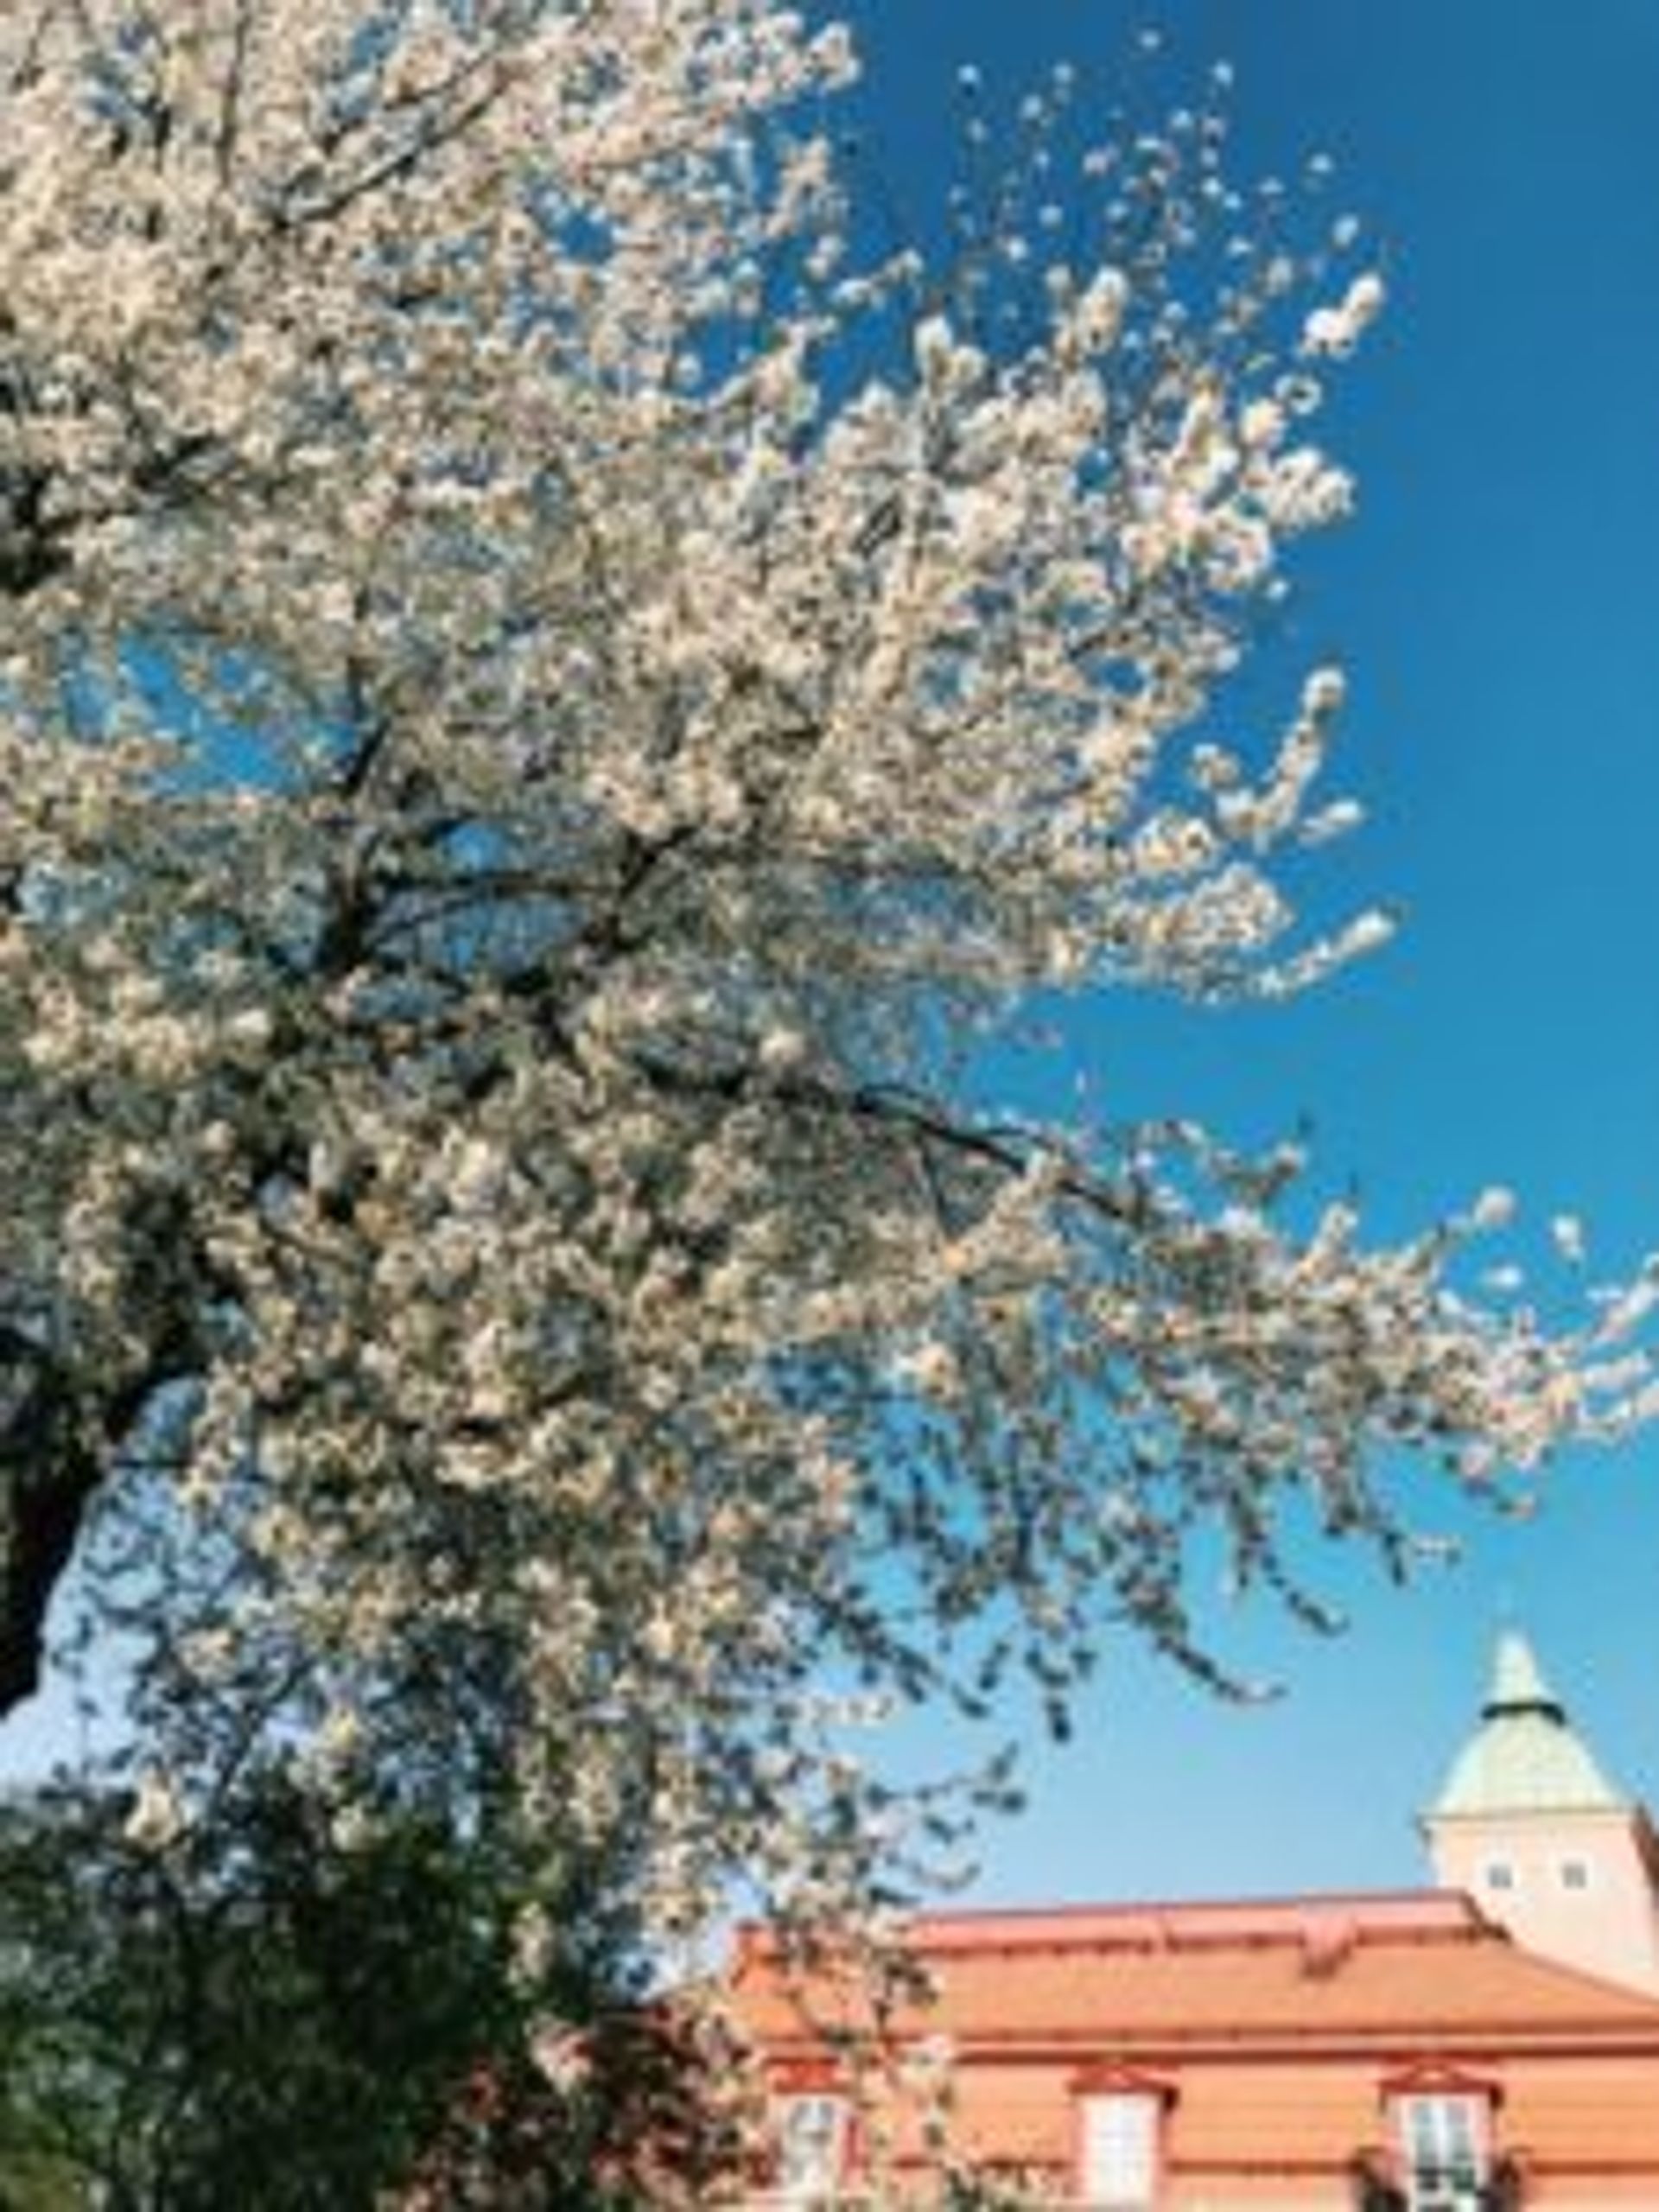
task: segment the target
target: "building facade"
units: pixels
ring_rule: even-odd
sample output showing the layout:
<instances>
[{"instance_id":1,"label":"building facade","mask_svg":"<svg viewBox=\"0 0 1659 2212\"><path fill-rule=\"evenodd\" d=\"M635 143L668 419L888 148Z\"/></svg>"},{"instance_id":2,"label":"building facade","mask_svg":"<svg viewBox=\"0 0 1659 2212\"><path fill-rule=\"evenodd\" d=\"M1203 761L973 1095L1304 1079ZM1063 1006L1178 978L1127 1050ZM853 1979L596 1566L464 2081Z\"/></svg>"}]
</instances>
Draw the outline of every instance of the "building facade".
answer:
<instances>
[{"instance_id":1,"label":"building facade","mask_svg":"<svg viewBox=\"0 0 1659 2212\"><path fill-rule=\"evenodd\" d=\"M1004 2202L1059 2202L1099 2212L1513 2212L1524 2206L1571 2212L1659 2212L1659 1859L1646 1815L1611 1787L1519 1637L1503 1638L1479 1725L1423 1822L1437 1886L1416 1892L1321 1896L1242 1904L1177 1904L920 1915L907 1945L931 1991L896 2011L875 2053L854 2040L856 1995L822 1972L804 1986L761 1929L745 1934L733 1974L738 2011L767 2069L775 2155L752 2201L799 2207L877 2198L938 2202L948 2171L970 2172Z\"/></svg>"},{"instance_id":2,"label":"building facade","mask_svg":"<svg viewBox=\"0 0 1659 2212\"><path fill-rule=\"evenodd\" d=\"M1421 1823L1437 1884L1469 1893L1527 1949L1659 1996L1659 1845L1646 1809L1611 1785L1542 1677L1525 1641L1514 1634L1501 1637L1479 1726L1453 1764L1445 1786Z\"/></svg>"}]
</instances>

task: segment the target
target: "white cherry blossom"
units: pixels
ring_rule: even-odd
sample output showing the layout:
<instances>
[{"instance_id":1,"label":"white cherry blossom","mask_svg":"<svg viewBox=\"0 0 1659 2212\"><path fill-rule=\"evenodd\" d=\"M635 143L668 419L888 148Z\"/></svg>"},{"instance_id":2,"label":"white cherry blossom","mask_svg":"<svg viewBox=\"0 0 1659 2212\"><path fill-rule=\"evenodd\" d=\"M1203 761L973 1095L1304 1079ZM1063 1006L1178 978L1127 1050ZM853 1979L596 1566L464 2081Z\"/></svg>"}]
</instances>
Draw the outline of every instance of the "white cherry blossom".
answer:
<instances>
[{"instance_id":1,"label":"white cherry blossom","mask_svg":"<svg viewBox=\"0 0 1659 2212\"><path fill-rule=\"evenodd\" d=\"M108 1541L150 1563L157 1666L202 1662L194 1696L247 1693L353 1829L361 1776L440 1777L547 1837L607 1853L658 1931L705 1925L735 1872L810 1918L909 1874L955 1816L925 1793L912 1826L849 1741L896 1704L937 1696L978 1712L1023 1668L1056 1713L1115 1624L1207 1667L1185 1592L1189 1549L1220 1541L1236 1576L1302 1603L1277 1531L1287 1509L1409 1560L1384 1473L1399 1445L1483 1474L1650 1409L1633 1297L1561 1333L1460 1287L1460 1246L1498 1213L1375 1247L1344 1210L1300 1228L1292 1152L1239 1158L1191 1122L1043 1124L988 1107L963 1071L1033 995L1148 988L1218 1001L1307 989L1388 936L1382 908L1305 927L1287 861L1360 818L1325 782L1344 682L1319 667L1264 739L1234 730L1228 683L1301 537L1348 514L1355 486L1310 432L1322 395L1304 357L1345 356L1382 303L1373 276L1306 312L1317 255L1224 251L1243 219L1202 116L1096 153L1100 264L1051 283L1006 257L1056 188L963 247L992 292L935 283L910 255L862 267L823 110L855 75L849 38L761 0L140 0L123 8L18 3L0 13L0 1128L9 1214L0 1287L0 1700L33 1686L45 1610L97 1499ZM172 1815L148 1783L133 1817L159 1843Z\"/></svg>"}]
</instances>

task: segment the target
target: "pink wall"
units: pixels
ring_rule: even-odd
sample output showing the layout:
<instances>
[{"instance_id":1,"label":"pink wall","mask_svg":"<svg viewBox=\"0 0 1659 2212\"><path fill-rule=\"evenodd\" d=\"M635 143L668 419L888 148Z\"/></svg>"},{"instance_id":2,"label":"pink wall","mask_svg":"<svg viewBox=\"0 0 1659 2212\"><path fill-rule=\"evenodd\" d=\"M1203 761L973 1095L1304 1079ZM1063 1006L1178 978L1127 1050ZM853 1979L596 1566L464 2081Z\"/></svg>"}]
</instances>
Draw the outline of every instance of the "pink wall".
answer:
<instances>
[{"instance_id":1,"label":"pink wall","mask_svg":"<svg viewBox=\"0 0 1659 2212\"><path fill-rule=\"evenodd\" d=\"M1399 2063L1381 2053L1214 2053L1153 2069L1172 2084L1159 2212L1312 2212L1314 2207L1351 2212L1355 2196L1348 2162L1362 2145L1386 2152L1391 2145L1390 2083L1402 2079ZM1563 2043L1548 2054L1500 2056L1468 2069L1491 2089L1494 2149L1521 2158L1529 2212L1621 2212L1659 2208L1659 2038L1648 2049L1576 2052ZM957 2070L951 2134L957 2152L1005 2164L1047 2183L1046 2202L1065 2203L1073 2182L1071 2121L1076 2060L988 2054L963 2059ZM896 2132L911 2157L899 2179L918 2202L937 2201L937 2168L915 2133L902 2125Z\"/></svg>"},{"instance_id":2,"label":"pink wall","mask_svg":"<svg viewBox=\"0 0 1659 2212\"><path fill-rule=\"evenodd\" d=\"M1589 1811L1545 1815L1444 1817L1427 1822L1435 1878L1443 1887L1465 1890L1527 1950L1609 1980L1659 1995L1659 1916L1649 1862L1637 1818L1624 1812ZM1570 1887L1563 1869L1580 1866L1587 1877L1585 1887ZM1495 1878L1500 1867L1509 1872L1509 1885L1501 1887Z\"/></svg>"}]
</instances>

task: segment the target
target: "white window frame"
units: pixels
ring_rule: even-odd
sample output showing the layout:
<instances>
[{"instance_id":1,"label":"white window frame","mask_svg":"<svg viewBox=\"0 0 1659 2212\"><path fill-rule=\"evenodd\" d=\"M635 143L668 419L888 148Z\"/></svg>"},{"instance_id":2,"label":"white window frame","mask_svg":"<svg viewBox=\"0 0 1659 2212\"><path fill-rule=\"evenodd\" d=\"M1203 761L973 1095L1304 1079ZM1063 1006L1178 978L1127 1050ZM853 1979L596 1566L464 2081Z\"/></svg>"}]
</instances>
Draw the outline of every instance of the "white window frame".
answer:
<instances>
[{"instance_id":1,"label":"white window frame","mask_svg":"<svg viewBox=\"0 0 1659 2212\"><path fill-rule=\"evenodd\" d=\"M776 2159L775 2201L789 2207L810 2207L836 2202L844 2187L850 2139L850 2107L847 2098L831 2092L802 2090L773 2098L772 2130Z\"/></svg>"},{"instance_id":2,"label":"white window frame","mask_svg":"<svg viewBox=\"0 0 1659 2212\"><path fill-rule=\"evenodd\" d=\"M1122 2088L1084 2091L1078 2099L1080 2196L1090 2212L1153 2212L1157 2202L1161 2160L1164 2097L1155 2089Z\"/></svg>"},{"instance_id":3,"label":"white window frame","mask_svg":"<svg viewBox=\"0 0 1659 2212\"><path fill-rule=\"evenodd\" d=\"M1404 2092L1395 2100L1395 2123L1402 2171L1410 2212L1479 2212L1480 2194L1490 2177L1491 2160L1491 2100L1480 2090Z\"/></svg>"}]
</instances>

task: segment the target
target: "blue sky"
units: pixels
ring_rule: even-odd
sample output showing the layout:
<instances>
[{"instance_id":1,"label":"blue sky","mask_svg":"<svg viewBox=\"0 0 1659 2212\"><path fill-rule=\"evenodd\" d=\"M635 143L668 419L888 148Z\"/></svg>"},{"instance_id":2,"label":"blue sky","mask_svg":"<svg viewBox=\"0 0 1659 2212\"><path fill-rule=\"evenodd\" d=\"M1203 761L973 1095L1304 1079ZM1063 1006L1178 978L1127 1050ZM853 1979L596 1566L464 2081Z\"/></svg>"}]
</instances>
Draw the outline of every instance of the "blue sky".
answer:
<instances>
[{"instance_id":1,"label":"blue sky","mask_svg":"<svg viewBox=\"0 0 1659 2212\"><path fill-rule=\"evenodd\" d=\"M1659 933L1649 894L1659 868L1659 7L1637 0L1174 0L1158 75L1175 99L1218 57L1235 63L1241 171L1287 172L1320 149L1341 165L1332 201L1365 217L1391 290L1391 312L1341 386L1330 430L1362 481L1358 520L1304 557L1279 689L1262 683L1263 734L1294 693L1294 667L1338 656L1353 683L1334 785L1364 799L1370 826L1328 856L1330 889L1351 906L1398 901L1407 925L1395 946L1299 1007L1211 1017L1103 1001L1077 1014L1075 1053L1135 1109L1195 1111L1239 1138L1270 1137L1308 1114L1330 1188L1356 1181L1377 1231L1400 1234L1501 1181L1523 1196L1522 1254L1558 1211L1585 1217L1595 1269L1621 1270L1659 1241ZM1511 1527L1458 1513L1426 1478L1408 1487L1419 1520L1464 1534L1465 1564L1399 1595L1357 1559L1312 1558L1314 1578L1351 1608L1349 1634L1325 1644L1262 1618L1213 1616L1217 1646L1247 1672L1280 1676L1286 1696L1262 1710L1224 1708L1132 1649L1112 1655L1070 1748L1034 1757L1031 1809L988 1838L982 1894L1006 1898L1234 1892L1413 1881L1420 1865L1410 1823L1472 1721L1496 1627L1519 1618L1612 1771L1659 1797L1659 1435L1561 1466L1534 1522ZM954 68L977 61L992 99L1014 99L1060 57L1105 87L1147 12L1112 0L869 0L855 11L869 66L859 106L877 159L904 200L920 208L942 198ZM10 1758L67 1746L60 1711L9 1726Z\"/></svg>"},{"instance_id":2,"label":"blue sky","mask_svg":"<svg viewBox=\"0 0 1659 2212\"><path fill-rule=\"evenodd\" d=\"M1339 164L1331 204L1363 217L1391 294L1390 313L1342 381L1325 429L1362 482L1358 519L1300 559L1287 657L1252 690L1267 737L1301 664L1341 658L1353 686L1332 785L1364 800L1369 826L1327 856L1328 888L1352 905L1398 901L1406 927L1392 948L1300 1006L1207 1016L1104 1000L1077 1014L1075 1056L1133 1109L1198 1111L1224 1133L1265 1138L1312 1116L1319 1170L1335 1192L1352 1179L1378 1232L1402 1233L1499 1181L1522 1195L1518 1256L1538 1259L1551 1214L1581 1214L1591 1234L1591 1276L1630 1268L1659 1232L1659 8L1638 0L1179 0L1158 13L1105 0L874 0L855 12L868 64L861 104L871 152L906 205L925 210L944 194L955 67L978 64L991 102L1014 99L1062 57L1109 95L1137 29L1157 22L1167 36L1154 79L1179 101L1217 58L1232 61L1240 174L1293 174L1319 149ZM982 1893L996 1898L1230 1892L1414 1881L1421 1862L1411 1824L1473 1720L1497 1625L1520 1620L1608 1765L1631 1789L1659 1796L1659 1433L1559 1467L1532 1522L1507 1525L1457 1510L1426 1476L1406 1482L1418 1521L1463 1535L1463 1564L1397 1594L1360 1560L1310 1554L1309 1570L1351 1611L1347 1636L1327 1644L1264 1619L1212 1613L1217 1646L1247 1672L1278 1676L1287 1694L1267 1709L1224 1708L1133 1650L1112 1655L1067 1749L1035 1756L1030 1810L987 1839Z\"/></svg>"}]
</instances>

